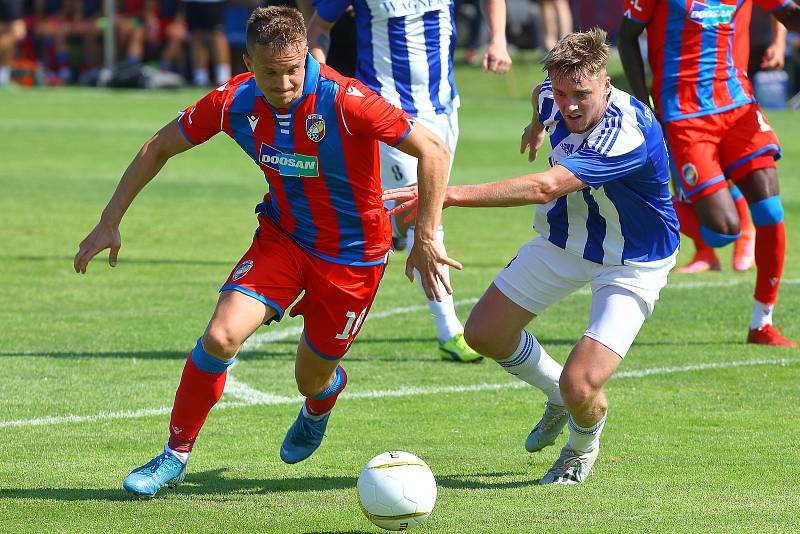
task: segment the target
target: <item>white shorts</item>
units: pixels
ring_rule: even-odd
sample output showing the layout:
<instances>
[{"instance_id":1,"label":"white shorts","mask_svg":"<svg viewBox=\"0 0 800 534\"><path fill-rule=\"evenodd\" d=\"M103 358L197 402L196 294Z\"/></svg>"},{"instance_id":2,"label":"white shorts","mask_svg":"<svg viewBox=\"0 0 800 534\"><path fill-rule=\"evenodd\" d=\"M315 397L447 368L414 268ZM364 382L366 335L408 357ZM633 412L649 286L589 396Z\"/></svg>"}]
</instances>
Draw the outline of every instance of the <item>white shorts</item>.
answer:
<instances>
[{"instance_id":1,"label":"white shorts","mask_svg":"<svg viewBox=\"0 0 800 534\"><path fill-rule=\"evenodd\" d=\"M417 183L417 159L395 148L380 142L380 155L382 186L385 189L410 186ZM450 152L450 157L451 168L459 134L457 109L451 113L416 117L414 122L419 122L439 136L446 144Z\"/></svg>"},{"instance_id":2,"label":"white shorts","mask_svg":"<svg viewBox=\"0 0 800 534\"><path fill-rule=\"evenodd\" d=\"M554 245L542 237L536 237L521 247L516 257L495 277L494 284L501 292L518 305L534 314L539 315L549 307L589 283L592 291L592 302L588 327L584 335L597 341L624 357L647 316L651 314L661 289L667 284L667 276L675 263L675 257L655 267L638 266L604 266L584 259Z\"/></svg>"}]
</instances>

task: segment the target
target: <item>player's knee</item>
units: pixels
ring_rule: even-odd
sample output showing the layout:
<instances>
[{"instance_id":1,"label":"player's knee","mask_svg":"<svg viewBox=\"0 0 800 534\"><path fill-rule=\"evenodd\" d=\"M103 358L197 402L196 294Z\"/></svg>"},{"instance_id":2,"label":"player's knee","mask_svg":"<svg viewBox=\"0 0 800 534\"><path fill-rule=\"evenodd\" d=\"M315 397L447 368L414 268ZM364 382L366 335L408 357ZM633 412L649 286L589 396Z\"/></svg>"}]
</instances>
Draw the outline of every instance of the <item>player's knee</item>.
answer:
<instances>
[{"instance_id":1,"label":"player's knee","mask_svg":"<svg viewBox=\"0 0 800 534\"><path fill-rule=\"evenodd\" d=\"M779 194L754 203L749 206L754 226L769 226L782 222L784 217L784 211Z\"/></svg>"},{"instance_id":2,"label":"player's knee","mask_svg":"<svg viewBox=\"0 0 800 534\"><path fill-rule=\"evenodd\" d=\"M202 343L206 352L220 359L228 360L234 357L238 351L240 346L239 340L225 327L220 325L209 325L202 338Z\"/></svg>"},{"instance_id":3,"label":"player's knee","mask_svg":"<svg viewBox=\"0 0 800 534\"><path fill-rule=\"evenodd\" d=\"M471 314L464 327L464 336L465 340L470 347L477 352L485 356L492 358L496 358L503 355L498 354L497 341L498 339L497 332L492 332L485 321L475 320Z\"/></svg>"},{"instance_id":4,"label":"player's knee","mask_svg":"<svg viewBox=\"0 0 800 534\"><path fill-rule=\"evenodd\" d=\"M591 384L588 380L583 377L575 376L566 371L561 376L559 385L562 398L569 409L580 409L592 404L596 401L602 388Z\"/></svg>"},{"instance_id":5,"label":"player's knee","mask_svg":"<svg viewBox=\"0 0 800 534\"><path fill-rule=\"evenodd\" d=\"M740 237L741 233L737 224L735 227L731 225L722 225L724 228L717 227L716 229L712 229L702 224L700 226L700 234L706 244L715 248L723 247L735 241ZM720 231L715 230L720 229Z\"/></svg>"}]
</instances>

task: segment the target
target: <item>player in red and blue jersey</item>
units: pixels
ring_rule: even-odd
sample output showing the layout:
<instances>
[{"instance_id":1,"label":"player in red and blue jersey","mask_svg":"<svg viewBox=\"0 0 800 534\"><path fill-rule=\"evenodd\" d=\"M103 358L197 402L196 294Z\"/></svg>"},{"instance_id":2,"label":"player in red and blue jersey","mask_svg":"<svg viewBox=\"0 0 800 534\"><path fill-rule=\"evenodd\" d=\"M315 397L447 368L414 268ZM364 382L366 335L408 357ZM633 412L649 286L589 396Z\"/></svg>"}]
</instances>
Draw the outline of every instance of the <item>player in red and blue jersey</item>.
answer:
<instances>
[{"instance_id":1,"label":"player in red and blue jersey","mask_svg":"<svg viewBox=\"0 0 800 534\"><path fill-rule=\"evenodd\" d=\"M119 221L135 197L171 157L225 131L262 170L270 189L257 209L259 226L252 244L225 282L213 317L188 357L175 398L164 452L126 477L123 488L138 495L151 496L166 484L176 484L184 479L186 462L205 419L223 392L227 371L243 343L261 324L280 320L302 292L304 294L288 313L305 317L305 327L297 351L295 370L298 389L307 398L280 449L280 458L288 464L303 461L320 446L332 406L348 381L340 362L354 340L372 304L385 266L391 242L390 222L381 197L378 142L388 143L418 158L420 183L425 201L420 213L423 237L411 250L407 276L415 269L422 272L429 298L440 299L439 282L450 292L443 265L461 266L447 257L435 239L449 164L449 152L438 137L356 80L344 77L309 56L301 12L284 6L256 9L248 20L246 64L250 72L237 76L182 112L145 144L124 174L98 225L81 244L73 266L83 274L90 260L100 251L110 247L109 263L114 267L120 246Z\"/></svg>"},{"instance_id":2,"label":"player in red and blue jersey","mask_svg":"<svg viewBox=\"0 0 800 534\"><path fill-rule=\"evenodd\" d=\"M712 247L720 247L735 241L740 235L740 219L726 180L735 184L741 191L749 206L756 232L755 258L757 274L748 343L795 347L799 345L783 337L771 322L783 268L786 238L775 161L782 155L778 139L756 103L750 82L746 75L749 50L749 23L752 7L751 0L626 0L620 35L620 53L635 96L645 102L649 101L638 37L647 28L648 60L653 74L652 95L658 117L663 123L683 195L693 204L699 220L694 224L682 220L682 232L694 234ZM791 0L754 0L791 30L800 31L800 7Z\"/></svg>"}]
</instances>

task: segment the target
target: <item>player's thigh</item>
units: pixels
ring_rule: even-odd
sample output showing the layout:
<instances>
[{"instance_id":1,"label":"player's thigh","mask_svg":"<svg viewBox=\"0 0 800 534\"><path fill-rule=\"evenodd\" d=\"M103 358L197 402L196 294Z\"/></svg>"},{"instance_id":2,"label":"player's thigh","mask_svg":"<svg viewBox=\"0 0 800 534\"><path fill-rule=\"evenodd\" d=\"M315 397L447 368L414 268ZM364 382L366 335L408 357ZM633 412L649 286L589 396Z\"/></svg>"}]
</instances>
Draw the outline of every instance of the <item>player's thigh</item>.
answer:
<instances>
[{"instance_id":1,"label":"player's thigh","mask_svg":"<svg viewBox=\"0 0 800 534\"><path fill-rule=\"evenodd\" d=\"M292 316L303 315L305 324L303 336L305 341L316 355L323 360L337 360L345 355L360 331L373 302L386 265L353 266L336 264L315 257L304 273L306 282L304 295L291 311Z\"/></svg>"},{"instance_id":2,"label":"player's thigh","mask_svg":"<svg viewBox=\"0 0 800 534\"><path fill-rule=\"evenodd\" d=\"M640 296L628 289L612 285L608 285L599 288L593 292L588 324L584 336L599 342L611 350L621 359L625 357L650 312L649 304Z\"/></svg>"},{"instance_id":3,"label":"player's thigh","mask_svg":"<svg viewBox=\"0 0 800 534\"><path fill-rule=\"evenodd\" d=\"M549 307L585 285L591 278L591 263L551 243L543 237L536 237L522 246L515 257L494 279L494 285L508 298L522 308L535 315L539 315Z\"/></svg>"},{"instance_id":4,"label":"player's thigh","mask_svg":"<svg viewBox=\"0 0 800 534\"><path fill-rule=\"evenodd\" d=\"M203 336L203 346L215 356L232 358L246 339L264 323L270 320L277 315L277 310L250 296L234 290L228 290L221 293L211 319L208 324Z\"/></svg>"},{"instance_id":5,"label":"player's thigh","mask_svg":"<svg viewBox=\"0 0 800 534\"><path fill-rule=\"evenodd\" d=\"M223 343L227 339L241 343L261 324L281 320L287 309L303 290L303 274L299 265L303 256L298 246L270 222L263 219L250 247L233 269L220 290L222 297L206 332Z\"/></svg>"}]
</instances>

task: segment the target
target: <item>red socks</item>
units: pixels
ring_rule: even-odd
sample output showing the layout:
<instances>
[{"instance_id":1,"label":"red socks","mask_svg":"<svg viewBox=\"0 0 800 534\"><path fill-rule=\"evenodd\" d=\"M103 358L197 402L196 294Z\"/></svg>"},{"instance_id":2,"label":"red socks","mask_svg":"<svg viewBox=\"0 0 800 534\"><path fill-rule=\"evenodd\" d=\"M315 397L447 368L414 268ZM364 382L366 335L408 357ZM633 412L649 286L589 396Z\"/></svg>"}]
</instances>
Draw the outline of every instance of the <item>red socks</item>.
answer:
<instances>
[{"instance_id":1,"label":"red socks","mask_svg":"<svg viewBox=\"0 0 800 534\"><path fill-rule=\"evenodd\" d=\"M784 221L766 226L756 226L755 259L757 270L754 298L763 304L774 304L777 300L778 290L784 262L786 242Z\"/></svg>"}]
</instances>

